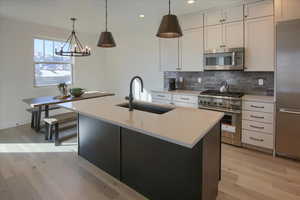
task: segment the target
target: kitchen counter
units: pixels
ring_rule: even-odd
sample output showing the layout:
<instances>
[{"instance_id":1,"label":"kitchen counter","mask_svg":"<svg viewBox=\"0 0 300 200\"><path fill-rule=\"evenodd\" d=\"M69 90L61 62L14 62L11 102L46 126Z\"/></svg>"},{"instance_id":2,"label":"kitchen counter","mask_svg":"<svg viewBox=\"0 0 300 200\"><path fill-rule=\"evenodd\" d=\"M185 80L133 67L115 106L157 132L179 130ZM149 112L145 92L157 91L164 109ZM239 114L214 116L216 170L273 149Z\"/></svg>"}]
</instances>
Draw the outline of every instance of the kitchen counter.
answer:
<instances>
[{"instance_id":1,"label":"kitchen counter","mask_svg":"<svg viewBox=\"0 0 300 200\"><path fill-rule=\"evenodd\" d=\"M275 99L274 96L270 96L256 95L244 95L243 97L243 101L252 101L264 103L270 103L274 104L275 103Z\"/></svg>"},{"instance_id":2,"label":"kitchen counter","mask_svg":"<svg viewBox=\"0 0 300 200\"><path fill-rule=\"evenodd\" d=\"M101 120L121 127L126 128L163 140L189 148L193 148L222 118L224 114L220 112L190 108L178 107L171 111L164 114L156 114L135 110L133 112L129 112L127 108L123 108L116 105L126 102L124 99L112 96L82 101L65 103L59 105L65 108L81 114Z\"/></svg>"}]
</instances>

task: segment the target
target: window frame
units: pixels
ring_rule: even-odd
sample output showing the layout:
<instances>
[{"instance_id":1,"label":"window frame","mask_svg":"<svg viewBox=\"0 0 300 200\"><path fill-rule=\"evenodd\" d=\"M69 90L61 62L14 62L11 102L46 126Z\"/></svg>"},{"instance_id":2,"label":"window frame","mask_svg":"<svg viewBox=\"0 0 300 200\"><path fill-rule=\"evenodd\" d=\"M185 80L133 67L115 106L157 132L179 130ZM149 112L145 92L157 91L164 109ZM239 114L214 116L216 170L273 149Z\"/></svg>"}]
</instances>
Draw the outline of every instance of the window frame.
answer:
<instances>
[{"instance_id":1,"label":"window frame","mask_svg":"<svg viewBox=\"0 0 300 200\"><path fill-rule=\"evenodd\" d=\"M66 42L62 39L54 38L51 37L35 36L32 39L33 48L32 53L33 57L32 62L33 60L33 87L36 88L52 88L57 87L58 84L44 85L36 85L36 78L35 69L36 71L35 65L38 64L70 64L71 66L71 83L66 85L70 86L74 85L75 78L74 77L75 71L74 73L75 67L75 57L71 57L71 62L35 62L34 56L35 52L35 47L34 43L35 39L41 40L46 41L44 40L49 40L55 42ZM44 47L43 45L45 52L45 44ZM54 49L53 50L54 52Z\"/></svg>"}]
</instances>

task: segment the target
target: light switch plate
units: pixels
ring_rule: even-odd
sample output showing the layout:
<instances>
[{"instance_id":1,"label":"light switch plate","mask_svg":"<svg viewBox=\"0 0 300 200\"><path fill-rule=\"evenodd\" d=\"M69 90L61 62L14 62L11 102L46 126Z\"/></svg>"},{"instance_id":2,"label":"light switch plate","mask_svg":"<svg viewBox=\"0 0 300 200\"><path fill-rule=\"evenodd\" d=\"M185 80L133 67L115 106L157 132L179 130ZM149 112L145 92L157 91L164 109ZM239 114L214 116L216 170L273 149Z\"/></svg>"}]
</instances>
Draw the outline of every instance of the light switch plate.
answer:
<instances>
[{"instance_id":1,"label":"light switch plate","mask_svg":"<svg viewBox=\"0 0 300 200\"><path fill-rule=\"evenodd\" d=\"M202 81L202 78L199 77L198 79L198 83L200 83L201 85Z\"/></svg>"},{"instance_id":2,"label":"light switch plate","mask_svg":"<svg viewBox=\"0 0 300 200\"><path fill-rule=\"evenodd\" d=\"M183 77L179 77L179 82L183 82Z\"/></svg>"},{"instance_id":3,"label":"light switch plate","mask_svg":"<svg viewBox=\"0 0 300 200\"><path fill-rule=\"evenodd\" d=\"M264 79L258 79L258 84L259 86L263 86L264 84Z\"/></svg>"}]
</instances>

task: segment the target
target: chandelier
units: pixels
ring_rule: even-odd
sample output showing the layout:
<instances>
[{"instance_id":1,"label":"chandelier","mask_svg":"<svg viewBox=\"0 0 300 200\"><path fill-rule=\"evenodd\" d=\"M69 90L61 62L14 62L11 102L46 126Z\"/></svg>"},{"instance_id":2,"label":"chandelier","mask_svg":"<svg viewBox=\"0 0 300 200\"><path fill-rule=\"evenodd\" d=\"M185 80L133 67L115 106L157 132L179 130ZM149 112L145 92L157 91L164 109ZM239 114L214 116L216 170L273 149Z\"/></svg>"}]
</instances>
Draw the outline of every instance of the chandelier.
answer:
<instances>
[{"instance_id":1,"label":"chandelier","mask_svg":"<svg viewBox=\"0 0 300 200\"><path fill-rule=\"evenodd\" d=\"M75 21L78 19L74 18L71 18L71 20L73 24L73 29L70 36L68 38L66 42L62 45L60 49L55 49L55 54L60 56L64 56L79 57L90 56L91 54L91 49L87 46L84 48L83 46L76 35L75 28Z\"/></svg>"}]
</instances>

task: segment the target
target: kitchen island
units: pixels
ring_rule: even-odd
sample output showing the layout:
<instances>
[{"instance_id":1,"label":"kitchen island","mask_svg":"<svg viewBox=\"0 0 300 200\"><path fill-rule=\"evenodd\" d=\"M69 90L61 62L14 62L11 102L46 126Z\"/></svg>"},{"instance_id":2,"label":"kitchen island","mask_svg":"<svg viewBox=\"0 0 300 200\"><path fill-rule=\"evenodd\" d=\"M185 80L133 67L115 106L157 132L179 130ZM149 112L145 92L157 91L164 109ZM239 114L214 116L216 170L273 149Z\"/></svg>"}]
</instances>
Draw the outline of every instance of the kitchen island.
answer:
<instances>
[{"instance_id":1,"label":"kitchen island","mask_svg":"<svg viewBox=\"0 0 300 200\"><path fill-rule=\"evenodd\" d=\"M100 99L94 99L77 102L60 104L63 107L78 113L78 154L109 174L131 187L151 200L181 200L185 199L192 200L215 200L218 192L218 183L220 179L221 151L221 140L220 121L224 113L190 108L164 106L166 109L165 113L160 114L136 110L130 112L123 106L125 101L117 97L105 97Z\"/></svg>"}]
</instances>

